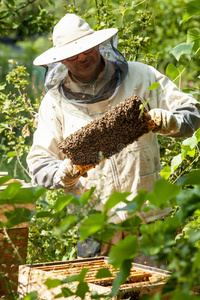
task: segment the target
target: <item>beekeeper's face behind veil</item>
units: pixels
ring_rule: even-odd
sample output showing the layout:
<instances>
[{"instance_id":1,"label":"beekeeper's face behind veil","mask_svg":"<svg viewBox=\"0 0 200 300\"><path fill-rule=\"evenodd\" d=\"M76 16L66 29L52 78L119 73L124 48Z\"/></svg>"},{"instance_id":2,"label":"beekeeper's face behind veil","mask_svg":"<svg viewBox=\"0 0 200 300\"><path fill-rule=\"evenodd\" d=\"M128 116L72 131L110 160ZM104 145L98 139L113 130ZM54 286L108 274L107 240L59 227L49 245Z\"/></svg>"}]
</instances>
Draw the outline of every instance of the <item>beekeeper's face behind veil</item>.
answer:
<instances>
[{"instance_id":1,"label":"beekeeper's face behind veil","mask_svg":"<svg viewBox=\"0 0 200 300\"><path fill-rule=\"evenodd\" d=\"M57 83L61 81L67 75L69 70L75 78L82 82L88 82L93 81L98 77L99 73L103 70L106 59L112 62L115 66L115 71L109 80L107 78L105 82L101 82L101 92L97 94L88 95L88 97L84 97L84 102L89 103L93 103L107 99L112 95L126 76L128 68L126 60L123 56L117 49L117 28L110 28L97 31L92 30L89 25L81 18L73 14L66 14L55 26L53 32L53 47L43 53L34 60L34 64L44 66L47 71L45 77L45 86L47 90L53 87ZM76 103L83 101L83 97L68 89L65 94L71 101L76 100Z\"/></svg>"},{"instance_id":2,"label":"beekeeper's face behind veil","mask_svg":"<svg viewBox=\"0 0 200 300\"><path fill-rule=\"evenodd\" d=\"M78 80L82 82L91 82L95 81L100 73L103 69L105 64L103 60L99 50L99 46L96 46L86 51L74 56L67 59L61 61L61 62L71 73Z\"/></svg>"}]
</instances>

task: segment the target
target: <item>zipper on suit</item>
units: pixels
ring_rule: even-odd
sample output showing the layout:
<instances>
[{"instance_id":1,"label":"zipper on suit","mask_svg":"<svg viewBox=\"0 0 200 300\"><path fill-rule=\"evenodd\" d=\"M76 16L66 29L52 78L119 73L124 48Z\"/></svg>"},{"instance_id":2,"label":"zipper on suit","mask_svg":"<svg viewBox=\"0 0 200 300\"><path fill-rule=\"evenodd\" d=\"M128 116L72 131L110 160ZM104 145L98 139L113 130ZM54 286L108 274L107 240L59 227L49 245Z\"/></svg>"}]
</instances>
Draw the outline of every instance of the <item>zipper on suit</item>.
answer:
<instances>
[{"instance_id":1,"label":"zipper on suit","mask_svg":"<svg viewBox=\"0 0 200 300\"><path fill-rule=\"evenodd\" d=\"M120 189L120 185L118 176L117 172L117 168L113 157L110 157L111 166L113 175L114 181L117 191L118 191L122 190Z\"/></svg>"}]
</instances>

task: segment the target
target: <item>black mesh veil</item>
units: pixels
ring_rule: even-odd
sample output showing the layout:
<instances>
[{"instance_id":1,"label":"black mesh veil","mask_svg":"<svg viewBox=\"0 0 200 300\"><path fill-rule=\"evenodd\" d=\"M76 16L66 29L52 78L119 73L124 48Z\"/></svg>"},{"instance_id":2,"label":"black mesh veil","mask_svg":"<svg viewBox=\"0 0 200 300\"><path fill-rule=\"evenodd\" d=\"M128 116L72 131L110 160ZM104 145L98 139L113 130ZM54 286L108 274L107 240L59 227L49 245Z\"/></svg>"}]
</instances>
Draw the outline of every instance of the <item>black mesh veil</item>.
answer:
<instances>
[{"instance_id":1,"label":"black mesh veil","mask_svg":"<svg viewBox=\"0 0 200 300\"><path fill-rule=\"evenodd\" d=\"M94 93L87 92L87 89L84 89L84 93L81 92L81 90L78 91L67 85L65 83L66 76L68 76L68 71L66 67L62 64L60 62L56 63L50 64L46 66L45 83L45 89L48 90L60 82L58 86L60 91L65 99L71 102L82 103L93 103L105 100L110 98L115 92L117 88L122 82L126 76L128 71L128 65L126 60L123 56L117 49L117 34L100 45L100 52L103 57L106 62L107 60L107 66L112 65L112 72L107 75L101 77L99 84L100 88ZM87 84L84 85L87 86Z\"/></svg>"}]
</instances>

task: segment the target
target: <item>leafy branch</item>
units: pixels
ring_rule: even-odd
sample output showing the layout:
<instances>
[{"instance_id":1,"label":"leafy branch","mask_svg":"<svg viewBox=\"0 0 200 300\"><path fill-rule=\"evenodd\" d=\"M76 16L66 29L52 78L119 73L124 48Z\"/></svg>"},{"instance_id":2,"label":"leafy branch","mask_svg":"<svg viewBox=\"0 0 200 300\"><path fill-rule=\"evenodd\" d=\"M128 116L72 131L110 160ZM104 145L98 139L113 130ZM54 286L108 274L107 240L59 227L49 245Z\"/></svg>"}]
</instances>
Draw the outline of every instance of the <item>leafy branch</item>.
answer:
<instances>
[{"instance_id":1,"label":"leafy branch","mask_svg":"<svg viewBox=\"0 0 200 300\"><path fill-rule=\"evenodd\" d=\"M29 1L22 3L24 4L19 3L22 5L20 5L16 8L12 10L11 11L11 7L14 7L15 3L14 1L9 1L9 3L8 4L4 4L10 9L6 10L6 11L5 15L1 16L0 19L1 20L8 18L11 15L15 15L18 11L22 10L31 4L37 1L38 0L27 0Z\"/></svg>"}]
</instances>

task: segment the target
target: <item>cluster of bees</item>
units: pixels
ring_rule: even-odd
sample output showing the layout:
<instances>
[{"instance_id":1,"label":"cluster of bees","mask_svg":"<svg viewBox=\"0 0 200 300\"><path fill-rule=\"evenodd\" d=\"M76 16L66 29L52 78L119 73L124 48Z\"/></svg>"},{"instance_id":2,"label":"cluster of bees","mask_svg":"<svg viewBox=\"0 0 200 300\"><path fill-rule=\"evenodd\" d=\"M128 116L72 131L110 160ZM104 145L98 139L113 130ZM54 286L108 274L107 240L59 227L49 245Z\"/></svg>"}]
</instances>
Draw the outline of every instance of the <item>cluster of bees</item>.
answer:
<instances>
[{"instance_id":1,"label":"cluster of bees","mask_svg":"<svg viewBox=\"0 0 200 300\"><path fill-rule=\"evenodd\" d=\"M142 103L138 96L132 96L116 106L107 112L101 117L92 121L88 124L69 136L59 144L59 147L68 158L70 158L73 164L83 166L90 165L94 166L104 159L106 159L121 151L128 145L134 142L140 137L151 130L151 126L153 126L153 122L143 106L141 114L141 107Z\"/></svg>"}]
</instances>

